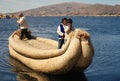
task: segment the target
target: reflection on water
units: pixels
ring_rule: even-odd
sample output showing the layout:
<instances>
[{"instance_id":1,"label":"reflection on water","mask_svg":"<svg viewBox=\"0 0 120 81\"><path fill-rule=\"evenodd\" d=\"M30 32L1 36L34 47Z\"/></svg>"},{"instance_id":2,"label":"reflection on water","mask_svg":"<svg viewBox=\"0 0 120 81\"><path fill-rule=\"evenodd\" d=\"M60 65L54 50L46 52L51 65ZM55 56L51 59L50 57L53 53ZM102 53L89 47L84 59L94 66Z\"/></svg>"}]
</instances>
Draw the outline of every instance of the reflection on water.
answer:
<instances>
[{"instance_id":1,"label":"reflection on water","mask_svg":"<svg viewBox=\"0 0 120 81\"><path fill-rule=\"evenodd\" d=\"M40 73L34 71L27 67L23 64L17 60L11 57L10 56L9 60L12 66L13 66L12 71L16 73L17 73L17 80L20 81L87 81L87 79L84 73L82 72L83 73L77 72L70 72L66 74L62 75L50 75L42 73L38 72Z\"/></svg>"}]
</instances>

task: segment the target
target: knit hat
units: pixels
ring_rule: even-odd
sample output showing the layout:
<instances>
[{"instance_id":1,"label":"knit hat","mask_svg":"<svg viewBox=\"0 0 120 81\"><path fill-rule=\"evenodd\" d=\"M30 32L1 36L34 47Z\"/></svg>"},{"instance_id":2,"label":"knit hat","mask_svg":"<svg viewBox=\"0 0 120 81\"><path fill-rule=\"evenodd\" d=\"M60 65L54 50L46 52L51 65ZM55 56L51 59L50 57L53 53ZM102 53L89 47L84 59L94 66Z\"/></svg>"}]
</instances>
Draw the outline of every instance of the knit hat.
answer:
<instances>
[{"instance_id":1,"label":"knit hat","mask_svg":"<svg viewBox=\"0 0 120 81\"><path fill-rule=\"evenodd\" d=\"M70 17L68 20L67 18L67 23L72 23L72 19Z\"/></svg>"}]
</instances>

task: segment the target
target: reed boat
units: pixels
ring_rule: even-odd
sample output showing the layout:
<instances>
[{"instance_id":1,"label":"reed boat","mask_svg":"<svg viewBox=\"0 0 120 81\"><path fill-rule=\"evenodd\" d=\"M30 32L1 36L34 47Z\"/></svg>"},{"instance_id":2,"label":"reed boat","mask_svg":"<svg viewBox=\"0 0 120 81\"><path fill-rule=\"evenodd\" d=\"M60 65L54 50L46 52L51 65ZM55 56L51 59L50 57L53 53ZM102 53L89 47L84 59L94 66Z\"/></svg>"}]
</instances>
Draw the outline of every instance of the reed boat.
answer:
<instances>
[{"instance_id":1,"label":"reed boat","mask_svg":"<svg viewBox=\"0 0 120 81\"><path fill-rule=\"evenodd\" d=\"M29 68L24 65L22 65L24 64L18 61L18 60L11 57L9 57L9 63L13 66L12 71L13 73L14 71L17 75L17 78L15 78L19 81L87 81L87 79L84 73L85 72L80 72L70 71L63 75L59 75L59 76L47 74L45 73L37 72Z\"/></svg>"},{"instance_id":2,"label":"reed boat","mask_svg":"<svg viewBox=\"0 0 120 81\"><path fill-rule=\"evenodd\" d=\"M94 51L90 38L90 34L87 32L79 29L75 29L75 30L71 32L68 36L68 38L66 42L62 47L61 49L57 49L57 41L51 39L39 37L34 37L31 39L30 40L26 39L20 40L19 37L19 32L18 30L14 32L13 33L9 38L9 50L10 56L11 56L19 61L25 65L33 70L38 72L42 72L52 74L63 74L71 70L79 71L83 71L84 70L91 64L93 55L94 55Z\"/></svg>"}]
</instances>

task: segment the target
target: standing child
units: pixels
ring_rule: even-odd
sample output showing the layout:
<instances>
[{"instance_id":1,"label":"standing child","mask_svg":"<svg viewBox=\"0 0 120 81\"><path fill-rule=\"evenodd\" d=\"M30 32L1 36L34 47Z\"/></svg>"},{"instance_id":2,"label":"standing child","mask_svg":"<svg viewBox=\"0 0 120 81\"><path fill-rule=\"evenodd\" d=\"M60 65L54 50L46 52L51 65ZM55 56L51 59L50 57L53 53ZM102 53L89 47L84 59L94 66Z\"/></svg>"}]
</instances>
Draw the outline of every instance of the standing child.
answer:
<instances>
[{"instance_id":1,"label":"standing child","mask_svg":"<svg viewBox=\"0 0 120 81\"><path fill-rule=\"evenodd\" d=\"M61 48L64 43L65 34L65 30L67 26L67 18L63 18L60 25L58 26L57 31L57 32L59 36L58 45L58 49L62 49Z\"/></svg>"},{"instance_id":2,"label":"standing child","mask_svg":"<svg viewBox=\"0 0 120 81\"><path fill-rule=\"evenodd\" d=\"M73 32L72 20L70 17L68 20L67 18L67 26L65 32L65 43L67 41L68 35L72 30Z\"/></svg>"},{"instance_id":3,"label":"standing child","mask_svg":"<svg viewBox=\"0 0 120 81\"><path fill-rule=\"evenodd\" d=\"M20 39L22 40L25 34L25 38L26 36L29 40L30 38L30 36L28 32L28 24L27 24L25 16L24 17L23 13L20 13L19 17L19 21L18 19L17 22L20 26Z\"/></svg>"}]
</instances>

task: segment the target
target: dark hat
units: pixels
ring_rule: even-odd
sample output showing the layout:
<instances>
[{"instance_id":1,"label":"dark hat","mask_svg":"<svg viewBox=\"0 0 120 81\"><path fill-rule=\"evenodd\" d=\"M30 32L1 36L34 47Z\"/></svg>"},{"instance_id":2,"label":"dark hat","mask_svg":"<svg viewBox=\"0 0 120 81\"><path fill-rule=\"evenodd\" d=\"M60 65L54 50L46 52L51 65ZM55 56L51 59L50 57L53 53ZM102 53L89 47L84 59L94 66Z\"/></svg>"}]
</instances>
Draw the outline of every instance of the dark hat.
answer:
<instances>
[{"instance_id":1,"label":"dark hat","mask_svg":"<svg viewBox=\"0 0 120 81\"><path fill-rule=\"evenodd\" d=\"M72 23L72 19L70 17L68 20L67 18L67 23Z\"/></svg>"},{"instance_id":2,"label":"dark hat","mask_svg":"<svg viewBox=\"0 0 120 81\"><path fill-rule=\"evenodd\" d=\"M19 17L23 17L23 13L21 13L20 12Z\"/></svg>"}]
</instances>

